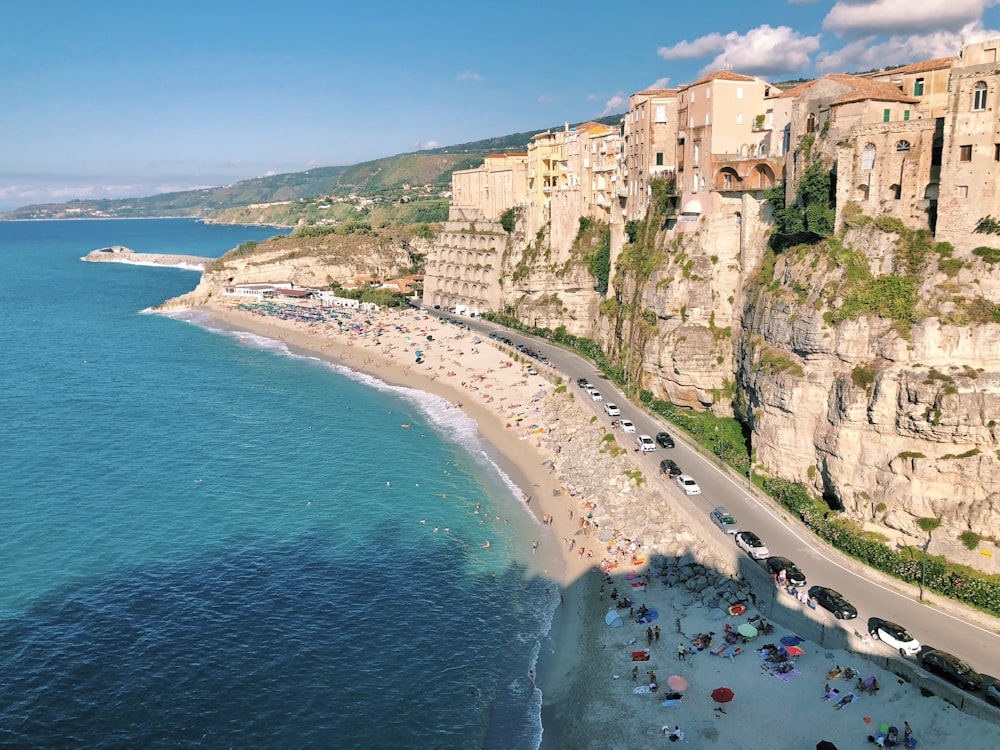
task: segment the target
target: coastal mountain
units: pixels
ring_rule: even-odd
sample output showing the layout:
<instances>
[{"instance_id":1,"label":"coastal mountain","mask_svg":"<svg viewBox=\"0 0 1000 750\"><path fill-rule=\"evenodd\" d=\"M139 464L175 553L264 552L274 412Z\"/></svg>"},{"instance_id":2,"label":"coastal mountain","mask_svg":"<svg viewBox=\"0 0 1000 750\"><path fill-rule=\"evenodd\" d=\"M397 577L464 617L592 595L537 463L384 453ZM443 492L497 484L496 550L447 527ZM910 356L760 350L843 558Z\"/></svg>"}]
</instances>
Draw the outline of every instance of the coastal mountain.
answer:
<instances>
[{"instance_id":1,"label":"coastal mountain","mask_svg":"<svg viewBox=\"0 0 1000 750\"><path fill-rule=\"evenodd\" d=\"M405 186L428 186L426 192L431 195L449 190L452 172L481 165L483 156L493 153L523 150L540 130L519 133L388 157L347 166L320 167L305 171L258 177L220 187L202 188L143 197L123 199L76 200L65 203L28 205L0 215L1 220L106 218L210 218L227 210L313 198L320 196L377 195L401 193ZM622 115L613 115L596 121L610 124L619 122ZM237 223L232 217L220 216L220 221ZM249 215L236 213L246 221Z\"/></svg>"}]
</instances>

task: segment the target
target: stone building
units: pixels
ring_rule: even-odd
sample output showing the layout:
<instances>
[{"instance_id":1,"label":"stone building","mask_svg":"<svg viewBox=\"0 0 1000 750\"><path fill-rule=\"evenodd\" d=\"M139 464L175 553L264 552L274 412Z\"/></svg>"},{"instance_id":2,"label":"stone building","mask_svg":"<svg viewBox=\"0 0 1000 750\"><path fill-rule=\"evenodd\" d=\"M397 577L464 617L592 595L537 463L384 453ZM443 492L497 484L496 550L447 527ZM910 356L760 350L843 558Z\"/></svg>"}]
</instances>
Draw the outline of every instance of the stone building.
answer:
<instances>
[{"instance_id":1,"label":"stone building","mask_svg":"<svg viewBox=\"0 0 1000 750\"><path fill-rule=\"evenodd\" d=\"M944 134L941 184L936 232L938 238L964 248L988 244L986 235L976 234L975 229L980 220L989 216L1000 216L1000 105L998 89L1000 82L1000 68L997 51L1000 46L1000 37L984 42L964 45L959 60L952 66L949 104L944 119Z\"/></svg>"}]
</instances>

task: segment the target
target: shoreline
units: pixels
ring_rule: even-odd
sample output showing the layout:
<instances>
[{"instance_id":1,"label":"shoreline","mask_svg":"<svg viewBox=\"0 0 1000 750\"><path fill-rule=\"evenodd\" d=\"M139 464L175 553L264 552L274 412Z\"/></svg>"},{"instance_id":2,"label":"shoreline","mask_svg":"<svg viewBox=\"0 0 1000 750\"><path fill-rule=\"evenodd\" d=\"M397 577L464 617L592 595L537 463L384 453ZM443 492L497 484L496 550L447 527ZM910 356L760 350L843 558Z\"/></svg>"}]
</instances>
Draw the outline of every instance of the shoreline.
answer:
<instances>
[{"instance_id":1,"label":"shoreline","mask_svg":"<svg viewBox=\"0 0 1000 750\"><path fill-rule=\"evenodd\" d=\"M762 620L734 547L721 547L706 519L692 517L661 477L637 478L627 436L606 430L605 421L577 403L574 387L558 388L555 374L529 376L517 353L416 311L345 312L332 323L264 316L213 302L195 307L233 331L244 331L282 341L286 346L392 384L432 393L460 407L477 424L481 437L495 450L498 467L531 498L526 507L551 535L552 553L562 565L557 575L529 552L529 570L554 579L563 596L537 658L537 684L542 691L540 748L625 748L666 741L660 729L680 724L693 746L757 747L766 741L777 747L811 747L824 738L843 748L861 746L882 727L912 722L921 747L960 740L968 748L992 748L994 725L959 711L939 697L897 677L863 655L805 641L793 679L770 668L758 644L733 642L722 660L698 646L698 636L710 631L716 636ZM860 696L865 707L841 711L820 698L834 665L849 665L880 680L882 693ZM657 638L649 643L649 661L635 665L631 656L652 633L610 602L612 587L659 611ZM776 597L774 633L758 640L775 641L795 633L777 621L798 622L792 598L758 589L764 600ZM662 701L666 686L644 685L656 675L683 678L691 688L682 701L668 707ZM723 684L740 696L734 702L719 706L707 695ZM765 705L781 706L781 715L795 718L776 727L774 712L759 710ZM609 608L623 614L620 628L604 624ZM729 605L746 602L743 612L727 614ZM691 654L683 661L678 655L678 641ZM852 684L834 684L846 695ZM419 365L412 349L425 352Z\"/></svg>"}]
</instances>

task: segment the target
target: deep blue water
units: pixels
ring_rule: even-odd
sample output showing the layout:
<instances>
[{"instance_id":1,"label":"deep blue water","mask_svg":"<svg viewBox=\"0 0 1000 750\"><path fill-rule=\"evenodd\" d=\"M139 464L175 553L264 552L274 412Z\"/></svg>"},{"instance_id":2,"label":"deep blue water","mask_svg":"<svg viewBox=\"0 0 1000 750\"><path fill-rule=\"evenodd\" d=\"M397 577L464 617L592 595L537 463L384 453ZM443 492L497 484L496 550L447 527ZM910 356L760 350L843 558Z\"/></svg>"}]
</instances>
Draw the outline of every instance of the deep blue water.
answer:
<instances>
[{"instance_id":1,"label":"deep blue water","mask_svg":"<svg viewBox=\"0 0 1000 750\"><path fill-rule=\"evenodd\" d=\"M381 385L286 351L282 344L143 311L196 285L198 272L80 261L91 249L119 243L136 251L216 256L244 241L265 239L276 230L212 226L185 220L0 223L0 326L2 429L0 433L0 534L0 747L161 747L536 748L540 697L527 678L559 597L550 581L526 573L526 540L540 533L465 416L429 395Z\"/></svg>"}]
</instances>

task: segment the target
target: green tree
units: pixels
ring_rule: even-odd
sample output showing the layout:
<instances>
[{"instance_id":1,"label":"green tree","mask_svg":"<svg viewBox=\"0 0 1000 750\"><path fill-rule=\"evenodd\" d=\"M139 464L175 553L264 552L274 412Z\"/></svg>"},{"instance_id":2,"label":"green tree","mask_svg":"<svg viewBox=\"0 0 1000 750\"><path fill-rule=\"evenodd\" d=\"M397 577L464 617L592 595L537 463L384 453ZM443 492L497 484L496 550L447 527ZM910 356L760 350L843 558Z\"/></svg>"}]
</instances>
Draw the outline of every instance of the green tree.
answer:
<instances>
[{"instance_id":1,"label":"green tree","mask_svg":"<svg viewBox=\"0 0 1000 750\"><path fill-rule=\"evenodd\" d=\"M923 517L918 519L917 523L920 529L924 531L927 535L927 539L924 545L921 567L920 594L920 600L923 601L925 579L926 575L926 566L928 551L932 536L933 531L941 527L941 522L939 519L930 517Z\"/></svg>"}]
</instances>

